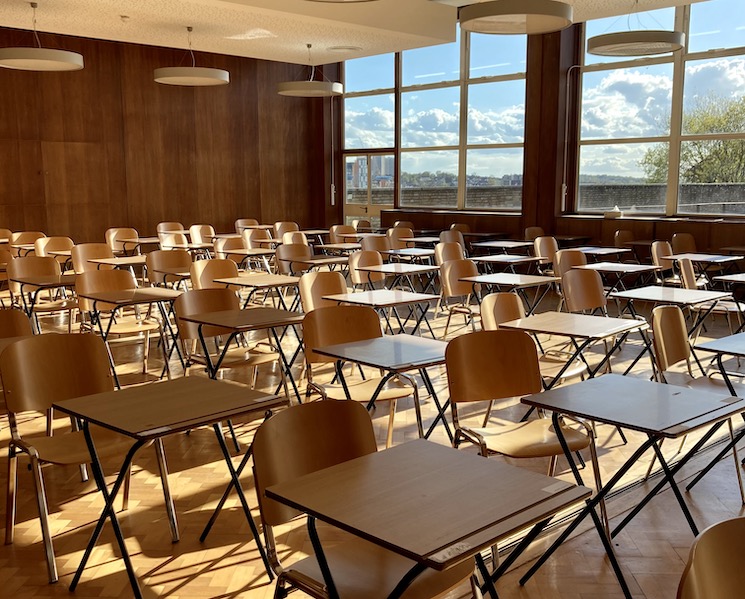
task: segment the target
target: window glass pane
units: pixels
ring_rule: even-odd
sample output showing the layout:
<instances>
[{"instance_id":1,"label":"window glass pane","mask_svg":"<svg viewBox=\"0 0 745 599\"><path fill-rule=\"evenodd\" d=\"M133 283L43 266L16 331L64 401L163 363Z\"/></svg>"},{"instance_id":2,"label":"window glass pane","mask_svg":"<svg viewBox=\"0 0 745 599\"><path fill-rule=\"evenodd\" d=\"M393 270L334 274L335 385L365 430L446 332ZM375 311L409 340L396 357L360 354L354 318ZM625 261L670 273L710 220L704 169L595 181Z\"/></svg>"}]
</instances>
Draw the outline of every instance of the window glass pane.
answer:
<instances>
[{"instance_id":1,"label":"window glass pane","mask_svg":"<svg viewBox=\"0 0 745 599\"><path fill-rule=\"evenodd\" d=\"M401 182L400 205L404 207L424 207L457 208L458 162L458 151L422 151L420 152L401 152Z\"/></svg>"},{"instance_id":2,"label":"window glass pane","mask_svg":"<svg viewBox=\"0 0 745 599\"><path fill-rule=\"evenodd\" d=\"M379 55L345 61L345 92L369 91L383 89L390 89L394 87L394 75L395 71L394 60L394 54Z\"/></svg>"},{"instance_id":3,"label":"window glass pane","mask_svg":"<svg viewBox=\"0 0 745 599\"><path fill-rule=\"evenodd\" d=\"M494 76L526 72L526 56L527 36L521 35L495 35L471 33L470 78Z\"/></svg>"},{"instance_id":4,"label":"window glass pane","mask_svg":"<svg viewBox=\"0 0 745 599\"><path fill-rule=\"evenodd\" d=\"M665 143L634 143L630 144L617 144L582 146L580 152L579 196L578 205L581 211L602 212L611 210L616 206L626 212L646 212L665 213L665 203L669 145Z\"/></svg>"},{"instance_id":5,"label":"window glass pane","mask_svg":"<svg viewBox=\"0 0 745 599\"><path fill-rule=\"evenodd\" d=\"M402 52L402 86L407 86L429 84L457 80L460 76L460 31L459 28L455 42L406 51Z\"/></svg>"},{"instance_id":6,"label":"window glass pane","mask_svg":"<svg viewBox=\"0 0 745 599\"><path fill-rule=\"evenodd\" d=\"M674 24L675 8L669 8L629 14L601 19L586 21L586 39L599 35L635 30L673 30ZM598 56L585 52L585 64L616 62L623 60L629 60L629 57L616 57Z\"/></svg>"},{"instance_id":7,"label":"window glass pane","mask_svg":"<svg viewBox=\"0 0 745 599\"><path fill-rule=\"evenodd\" d=\"M469 86L468 127L468 144L522 143L524 136L525 86L525 80L518 80L479 84Z\"/></svg>"},{"instance_id":8,"label":"window glass pane","mask_svg":"<svg viewBox=\"0 0 745 599\"><path fill-rule=\"evenodd\" d=\"M671 64L664 64L586 73L583 77L582 112L581 135L582 139L601 139L662 136L669 134L672 91L672 81L673 69Z\"/></svg>"},{"instance_id":9,"label":"window glass pane","mask_svg":"<svg viewBox=\"0 0 745 599\"><path fill-rule=\"evenodd\" d=\"M402 147L452 146L458 144L459 126L459 108L460 98L458 86L440 89L403 93L401 99L402 120L401 125Z\"/></svg>"},{"instance_id":10,"label":"window glass pane","mask_svg":"<svg viewBox=\"0 0 745 599\"><path fill-rule=\"evenodd\" d=\"M686 141L681 144L679 199L679 212L708 213L745 214L745 139L733 140L708 140Z\"/></svg>"},{"instance_id":11,"label":"window glass pane","mask_svg":"<svg viewBox=\"0 0 745 599\"><path fill-rule=\"evenodd\" d=\"M708 60L690 61L686 64L683 105L683 134L735 132L745 132L745 57L733 57Z\"/></svg>"},{"instance_id":12,"label":"window glass pane","mask_svg":"<svg viewBox=\"0 0 745 599\"><path fill-rule=\"evenodd\" d=\"M712 0L707 2L695 3L691 5L691 10L688 41L688 52L695 52L732 47L745 46L745 11L741 0Z\"/></svg>"},{"instance_id":13,"label":"window glass pane","mask_svg":"<svg viewBox=\"0 0 745 599\"><path fill-rule=\"evenodd\" d=\"M476 209L521 209L522 200L523 148L518 148L502 149L469 150L467 154L466 207Z\"/></svg>"},{"instance_id":14,"label":"window glass pane","mask_svg":"<svg viewBox=\"0 0 745 599\"><path fill-rule=\"evenodd\" d=\"M344 104L345 130L345 148L350 149L377 148L389 148L394 146L394 129L395 111L393 94L384 94L386 95L346 98Z\"/></svg>"}]
</instances>

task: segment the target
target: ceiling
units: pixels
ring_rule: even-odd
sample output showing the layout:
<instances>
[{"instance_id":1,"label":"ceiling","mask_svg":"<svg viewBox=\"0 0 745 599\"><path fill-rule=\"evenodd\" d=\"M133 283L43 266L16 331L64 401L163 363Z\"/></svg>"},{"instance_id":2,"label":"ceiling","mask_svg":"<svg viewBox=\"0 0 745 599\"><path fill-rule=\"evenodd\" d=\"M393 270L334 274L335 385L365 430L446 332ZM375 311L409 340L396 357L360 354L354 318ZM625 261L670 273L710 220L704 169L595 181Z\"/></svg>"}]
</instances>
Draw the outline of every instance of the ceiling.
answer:
<instances>
[{"instance_id":1,"label":"ceiling","mask_svg":"<svg viewBox=\"0 0 745 599\"><path fill-rule=\"evenodd\" d=\"M37 0L37 31L92 38L178 48L187 48L187 26L193 26L192 40L193 50L301 64L325 64L360 57L449 42L454 39L458 5L472 4L475 0L378 0L373 2L345 3L311 2L304 0ZM573 5L575 22L627 13L631 11L685 4L692 0L638 0L638 8L632 0L565 0ZM33 12L27 0L1 0L0 5L0 26L31 30ZM19 35L18 45L32 45L32 39L25 40ZM52 42L42 36L42 44L53 46ZM310 55L306 46L312 44Z\"/></svg>"}]
</instances>

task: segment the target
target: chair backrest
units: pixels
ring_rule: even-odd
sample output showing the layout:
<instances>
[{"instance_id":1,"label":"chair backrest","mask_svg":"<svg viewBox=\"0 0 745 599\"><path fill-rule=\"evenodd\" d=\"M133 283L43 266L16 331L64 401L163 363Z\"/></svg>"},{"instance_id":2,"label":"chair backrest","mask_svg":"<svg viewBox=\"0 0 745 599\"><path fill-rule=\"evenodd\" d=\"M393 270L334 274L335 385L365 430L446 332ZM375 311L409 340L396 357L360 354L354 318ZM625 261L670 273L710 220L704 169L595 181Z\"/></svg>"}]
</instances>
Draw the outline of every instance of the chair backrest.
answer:
<instances>
[{"instance_id":1,"label":"chair backrest","mask_svg":"<svg viewBox=\"0 0 745 599\"><path fill-rule=\"evenodd\" d=\"M106 348L101 338L95 335L74 333L70 334L46 334L32 336L10 344L0 355L0 368L6 405L9 411L13 413L28 411L44 412L50 408L53 402L113 390L114 386Z\"/></svg>"},{"instance_id":2,"label":"chair backrest","mask_svg":"<svg viewBox=\"0 0 745 599\"><path fill-rule=\"evenodd\" d=\"M356 219L352 221L352 226L354 227L355 231L368 230L372 228L371 222L366 219Z\"/></svg>"},{"instance_id":3,"label":"chair backrest","mask_svg":"<svg viewBox=\"0 0 745 599\"><path fill-rule=\"evenodd\" d=\"M343 243L347 241L345 235L354 234L357 230L351 225L341 224L337 224L331 226L329 230L329 239L330 243Z\"/></svg>"},{"instance_id":4,"label":"chair backrest","mask_svg":"<svg viewBox=\"0 0 745 599\"><path fill-rule=\"evenodd\" d=\"M470 227L468 224L460 223L452 223L450 226L450 230L455 230L459 231L463 234L472 232L471 231Z\"/></svg>"},{"instance_id":5,"label":"chair backrest","mask_svg":"<svg viewBox=\"0 0 745 599\"><path fill-rule=\"evenodd\" d=\"M189 227L189 232L192 243L199 244L212 244L215 233L214 226L207 224L194 224Z\"/></svg>"},{"instance_id":6,"label":"chair backrest","mask_svg":"<svg viewBox=\"0 0 745 599\"><path fill-rule=\"evenodd\" d=\"M390 241L387 236L371 236L369 237L365 237L361 239L360 243L362 250L382 252L392 249Z\"/></svg>"},{"instance_id":7,"label":"chair backrest","mask_svg":"<svg viewBox=\"0 0 745 599\"><path fill-rule=\"evenodd\" d=\"M240 309L240 301L235 292L230 289L223 287L192 290L182 293L174 302L174 311L179 337L183 341L197 339L199 326L200 325L182 320L182 317L203 313ZM203 326L203 336L207 338L230 334L231 330L221 327Z\"/></svg>"},{"instance_id":8,"label":"chair backrest","mask_svg":"<svg viewBox=\"0 0 745 599\"><path fill-rule=\"evenodd\" d=\"M440 266L447 261L454 260L460 260L465 259L465 253L464 248L460 243L451 241L452 242L444 242L438 242L435 247L435 265Z\"/></svg>"},{"instance_id":9,"label":"chair backrest","mask_svg":"<svg viewBox=\"0 0 745 599\"><path fill-rule=\"evenodd\" d=\"M277 239L281 239L285 232L294 231L298 231L299 227L298 223L291 221L278 221L274 223L274 237Z\"/></svg>"},{"instance_id":10,"label":"chair backrest","mask_svg":"<svg viewBox=\"0 0 745 599\"><path fill-rule=\"evenodd\" d=\"M90 259L105 258L113 258L114 255L110 247L105 243L84 243L75 245L71 250L72 263L75 274L79 274L93 270L104 270L113 268L113 266L101 265L89 262Z\"/></svg>"},{"instance_id":11,"label":"chair backrest","mask_svg":"<svg viewBox=\"0 0 745 599\"><path fill-rule=\"evenodd\" d=\"M43 257L39 256L30 255L21 257L14 258L7 263L6 270L9 281L9 288L12 294L16 295L21 293L21 284L10 280L14 278L32 276L54 276L60 274L60 266L58 261L54 257L48 256ZM28 293L33 292L36 288L28 285L24 285L24 292Z\"/></svg>"},{"instance_id":12,"label":"chair backrest","mask_svg":"<svg viewBox=\"0 0 745 599\"><path fill-rule=\"evenodd\" d=\"M394 227L387 230L387 236L391 249L403 249L409 247L409 242L400 241L403 238L409 238L413 237L413 232L411 228L403 227Z\"/></svg>"},{"instance_id":13,"label":"chair backrest","mask_svg":"<svg viewBox=\"0 0 745 599\"><path fill-rule=\"evenodd\" d=\"M558 242L553 236L540 236L533 239L534 247L534 255L539 258L542 264L553 263L555 260L555 256L558 250Z\"/></svg>"},{"instance_id":14,"label":"chair backrest","mask_svg":"<svg viewBox=\"0 0 745 599\"><path fill-rule=\"evenodd\" d=\"M0 228L0 239L6 240L1 242L0 241L0 245L5 246L9 246L12 235L12 230L5 228Z\"/></svg>"},{"instance_id":15,"label":"chair backrest","mask_svg":"<svg viewBox=\"0 0 745 599\"><path fill-rule=\"evenodd\" d=\"M745 571L742 567L742 557L745 551L745 518L739 517L719 522L702 531L695 540L690 550L688 561L682 576L677 593L677 599L727 599L741 596L745 587Z\"/></svg>"},{"instance_id":16,"label":"chair backrest","mask_svg":"<svg viewBox=\"0 0 745 599\"><path fill-rule=\"evenodd\" d=\"M264 229L247 229L242 232L242 238L243 244L246 249L266 249L266 244L263 245L258 242L270 239L272 238L268 230Z\"/></svg>"},{"instance_id":17,"label":"chair backrest","mask_svg":"<svg viewBox=\"0 0 745 599\"><path fill-rule=\"evenodd\" d=\"M375 452L377 447L371 420L364 406L356 402L346 401L318 401L295 406L277 413L262 424L257 431L252 442L254 479L263 524L267 526L282 525L301 513L290 507L267 498L264 491L267 487L311 473L315 471Z\"/></svg>"},{"instance_id":18,"label":"chair backrest","mask_svg":"<svg viewBox=\"0 0 745 599\"><path fill-rule=\"evenodd\" d=\"M308 265L298 262L293 261L299 259L304 259L312 257L312 250L308 245L300 244L283 244L277 247L275 255L276 266L279 274L284 274L288 275L303 271L308 269Z\"/></svg>"},{"instance_id":19,"label":"chair backrest","mask_svg":"<svg viewBox=\"0 0 745 599\"><path fill-rule=\"evenodd\" d=\"M238 237L232 238L215 238L213 245L216 257L220 259L228 259L232 260L238 264L242 262L245 256L240 254L231 253L230 250L238 249L242 250L244 247L242 238Z\"/></svg>"},{"instance_id":20,"label":"chair backrest","mask_svg":"<svg viewBox=\"0 0 745 599\"><path fill-rule=\"evenodd\" d=\"M10 247L6 245L0 245L0 263L6 265L6 269L0 270L0 281L4 281L8 280L7 269L7 265L16 257L7 249L4 249Z\"/></svg>"},{"instance_id":21,"label":"chair backrest","mask_svg":"<svg viewBox=\"0 0 745 599\"><path fill-rule=\"evenodd\" d=\"M179 249L173 250L155 250L146 254L146 266L148 274L148 279L155 284L164 284L167 282L172 282L176 279L162 272L157 272L161 269L178 270L185 273L189 273L191 268L192 258L188 251Z\"/></svg>"},{"instance_id":22,"label":"chair backrest","mask_svg":"<svg viewBox=\"0 0 745 599\"><path fill-rule=\"evenodd\" d=\"M691 233L674 233L671 242L671 246L673 254L690 253L697 253L697 246L695 238Z\"/></svg>"},{"instance_id":23,"label":"chair backrest","mask_svg":"<svg viewBox=\"0 0 745 599\"><path fill-rule=\"evenodd\" d=\"M678 260L678 264L680 271L681 280L685 289L697 289L697 278L694 270L692 261L686 258Z\"/></svg>"},{"instance_id":24,"label":"chair backrest","mask_svg":"<svg viewBox=\"0 0 745 599\"><path fill-rule=\"evenodd\" d=\"M33 244L35 240L41 238L46 237L46 234L40 231L23 231L19 232L13 232L10 237L10 245L16 245Z\"/></svg>"},{"instance_id":25,"label":"chair backrest","mask_svg":"<svg viewBox=\"0 0 745 599\"><path fill-rule=\"evenodd\" d=\"M214 279L223 278L230 278L239 276L237 265L233 260L216 258L212 259L197 260L191 263L190 268L190 277L193 289L226 288L225 284L221 283L216 283Z\"/></svg>"},{"instance_id":26,"label":"chair backrest","mask_svg":"<svg viewBox=\"0 0 745 599\"><path fill-rule=\"evenodd\" d=\"M393 223L393 228L407 228L412 230L414 229L414 225L412 221L404 220L398 220Z\"/></svg>"},{"instance_id":27,"label":"chair backrest","mask_svg":"<svg viewBox=\"0 0 745 599\"><path fill-rule=\"evenodd\" d=\"M542 382L535 342L525 331L501 329L493 331L479 331L460 335L448 343L445 355L451 403L469 402L517 397L540 392L542 388Z\"/></svg>"},{"instance_id":28,"label":"chair backrest","mask_svg":"<svg viewBox=\"0 0 745 599\"><path fill-rule=\"evenodd\" d=\"M439 236L441 243L455 242L461 245L464 249L464 252L466 247L465 242L463 235L461 231L456 229L449 229L451 230L442 231Z\"/></svg>"},{"instance_id":29,"label":"chair backrest","mask_svg":"<svg viewBox=\"0 0 745 599\"><path fill-rule=\"evenodd\" d=\"M300 278L299 283L299 290L303 311L307 313L318 308L331 306L335 306L338 303L330 300L324 300L323 296L335 294L342 294L347 292L346 281L343 275L338 271L318 271L303 274Z\"/></svg>"},{"instance_id":30,"label":"chair backrest","mask_svg":"<svg viewBox=\"0 0 745 599\"><path fill-rule=\"evenodd\" d=\"M555 275L561 277L573 267L578 266L586 265L587 263L586 255L581 251L577 249L563 249L557 251L555 255L554 271Z\"/></svg>"},{"instance_id":31,"label":"chair backrest","mask_svg":"<svg viewBox=\"0 0 745 599\"><path fill-rule=\"evenodd\" d=\"M477 265L474 261L467 259L461 259L459 260L451 260L443 263L440 267L440 277L442 288L443 297L448 298L462 296L469 296L473 291L473 284L469 282L465 282L458 280L464 277L477 276L479 273Z\"/></svg>"},{"instance_id":32,"label":"chair backrest","mask_svg":"<svg viewBox=\"0 0 745 599\"><path fill-rule=\"evenodd\" d=\"M329 307L323 307L312 311L306 314L303 320L303 338L305 358L308 363L323 363L334 362L335 358L320 355L312 350L316 348L344 343L377 338L382 336L380 318L373 308L365 306L336 305Z\"/></svg>"},{"instance_id":33,"label":"chair backrest","mask_svg":"<svg viewBox=\"0 0 745 599\"><path fill-rule=\"evenodd\" d=\"M663 268L667 270L673 268L673 261L664 258L673 254L671 244L666 241L655 241L652 243L651 250L652 258L654 265Z\"/></svg>"},{"instance_id":34,"label":"chair backrest","mask_svg":"<svg viewBox=\"0 0 745 599\"><path fill-rule=\"evenodd\" d=\"M482 299L481 306L481 321L483 330L489 331L498 329L500 324L525 317L525 310L521 299L515 292L497 292L489 294Z\"/></svg>"},{"instance_id":35,"label":"chair backrest","mask_svg":"<svg viewBox=\"0 0 745 599\"><path fill-rule=\"evenodd\" d=\"M614 237L614 243L615 247L620 248L626 247L629 242L634 241L634 234L632 230L623 229L615 230Z\"/></svg>"},{"instance_id":36,"label":"chair backrest","mask_svg":"<svg viewBox=\"0 0 745 599\"><path fill-rule=\"evenodd\" d=\"M242 233L243 230L249 227L255 227L259 225L258 220L251 218L240 218L235 221L234 225L236 233Z\"/></svg>"},{"instance_id":37,"label":"chair backrest","mask_svg":"<svg viewBox=\"0 0 745 599\"><path fill-rule=\"evenodd\" d=\"M586 310L604 309L607 303L607 299L603 287L602 278L596 270L576 269L571 269L562 276L562 288L566 303L568 312L582 312Z\"/></svg>"},{"instance_id":38,"label":"chair backrest","mask_svg":"<svg viewBox=\"0 0 745 599\"><path fill-rule=\"evenodd\" d=\"M308 240L306 234L300 231L288 231L283 234L281 238L282 244L296 244L309 245Z\"/></svg>"},{"instance_id":39,"label":"chair backrest","mask_svg":"<svg viewBox=\"0 0 745 599\"><path fill-rule=\"evenodd\" d=\"M350 280L353 285L361 285L378 282L385 279L385 274L369 272L359 270L359 267L381 265L383 264L383 259L380 253L374 250L362 250L351 253L348 260Z\"/></svg>"},{"instance_id":40,"label":"chair backrest","mask_svg":"<svg viewBox=\"0 0 745 599\"><path fill-rule=\"evenodd\" d=\"M126 227L108 228L105 233L105 241L114 253L123 253L125 250L125 244L120 240L125 239L137 239L139 236L137 229ZM135 246L129 246L132 248Z\"/></svg>"},{"instance_id":41,"label":"chair backrest","mask_svg":"<svg viewBox=\"0 0 745 599\"><path fill-rule=\"evenodd\" d=\"M524 236L526 241L534 241L536 238L545 236L544 228L537 226L530 226L525 228Z\"/></svg>"},{"instance_id":42,"label":"chair backrest","mask_svg":"<svg viewBox=\"0 0 745 599\"><path fill-rule=\"evenodd\" d=\"M10 309L0 309L0 338L6 338L22 336L29 336L33 334L33 329L30 320L22 310L9 308Z\"/></svg>"},{"instance_id":43,"label":"chair backrest","mask_svg":"<svg viewBox=\"0 0 745 599\"><path fill-rule=\"evenodd\" d=\"M158 223L156 227L156 233L183 232L185 229L184 225L180 222L172 221L166 221Z\"/></svg>"},{"instance_id":44,"label":"chair backrest","mask_svg":"<svg viewBox=\"0 0 745 599\"><path fill-rule=\"evenodd\" d=\"M49 256L51 251L70 251L75 244L71 238L63 236L53 236L40 238L34 241L34 253L38 256ZM67 257L63 256L56 256L57 261L63 264L67 262Z\"/></svg>"},{"instance_id":45,"label":"chair backrest","mask_svg":"<svg viewBox=\"0 0 745 599\"><path fill-rule=\"evenodd\" d=\"M690 358L691 350L689 338L684 316L679 306L664 305L655 307L652 311L653 344L657 366L663 372L682 361Z\"/></svg>"},{"instance_id":46,"label":"chair backrest","mask_svg":"<svg viewBox=\"0 0 745 599\"><path fill-rule=\"evenodd\" d=\"M130 290L138 288L133 274L128 270L117 269L113 270L92 270L77 275L75 281L75 287L78 298L79 309L84 312L94 311L94 301L81 297L87 293ZM95 309L103 312L113 310L115 306L101 302L95 302Z\"/></svg>"},{"instance_id":47,"label":"chair backrest","mask_svg":"<svg viewBox=\"0 0 745 599\"><path fill-rule=\"evenodd\" d=\"M182 249L188 245L188 240L185 234L181 233L170 233L166 232L164 233L159 233L160 245L161 250L167 250Z\"/></svg>"}]
</instances>

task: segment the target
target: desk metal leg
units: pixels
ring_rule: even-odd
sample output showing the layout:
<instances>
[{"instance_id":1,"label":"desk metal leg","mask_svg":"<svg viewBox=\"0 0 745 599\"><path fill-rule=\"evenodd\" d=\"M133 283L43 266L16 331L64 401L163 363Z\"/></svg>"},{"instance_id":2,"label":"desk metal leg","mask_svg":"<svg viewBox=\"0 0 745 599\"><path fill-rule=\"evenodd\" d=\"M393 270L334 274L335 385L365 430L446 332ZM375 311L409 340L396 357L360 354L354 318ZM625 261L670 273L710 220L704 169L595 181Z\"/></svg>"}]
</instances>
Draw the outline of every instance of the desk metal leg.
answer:
<instances>
[{"instance_id":1,"label":"desk metal leg","mask_svg":"<svg viewBox=\"0 0 745 599\"><path fill-rule=\"evenodd\" d=\"M438 413L435 419L430 426L424 437L428 439L440 419L451 442L455 439L445 416L445 413L450 403L448 399L443 406L441 405L438 398L430 378L425 368L421 368L419 371L426 389L432 398L437 408Z\"/></svg>"},{"instance_id":2,"label":"desk metal leg","mask_svg":"<svg viewBox=\"0 0 745 599\"><path fill-rule=\"evenodd\" d=\"M276 332L275 328L270 328L273 337L285 371L284 374L291 384L298 401L298 403L302 403L299 391L291 371L291 364L288 362L281 345L280 339Z\"/></svg>"}]
</instances>

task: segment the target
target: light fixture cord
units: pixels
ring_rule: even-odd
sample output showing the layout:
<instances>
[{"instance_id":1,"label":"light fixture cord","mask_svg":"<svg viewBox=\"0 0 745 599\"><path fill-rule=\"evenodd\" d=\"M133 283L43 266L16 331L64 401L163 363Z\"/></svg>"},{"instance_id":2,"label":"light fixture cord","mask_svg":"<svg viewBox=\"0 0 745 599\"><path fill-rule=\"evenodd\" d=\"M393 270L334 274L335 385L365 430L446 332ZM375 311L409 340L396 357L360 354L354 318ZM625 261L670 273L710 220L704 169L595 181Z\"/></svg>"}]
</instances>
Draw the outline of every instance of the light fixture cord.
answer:
<instances>
[{"instance_id":1,"label":"light fixture cord","mask_svg":"<svg viewBox=\"0 0 745 599\"><path fill-rule=\"evenodd\" d=\"M32 8L33 14L32 19L32 23L34 38L36 42L38 47L42 48L39 36L37 30L37 25L36 10L39 5L35 2L31 2L30 5Z\"/></svg>"},{"instance_id":2,"label":"light fixture cord","mask_svg":"<svg viewBox=\"0 0 745 599\"><path fill-rule=\"evenodd\" d=\"M316 68L315 67L312 63L311 50L312 44L309 43L305 45L307 45L308 53L308 60L309 64L311 67L310 77L309 81L314 81Z\"/></svg>"},{"instance_id":3,"label":"light fixture cord","mask_svg":"<svg viewBox=\"0 0 745 599\"><path fill-rule=\"evenodd\" d=\"M192 67L195 67L195 58L194 53L192 48L192 44L191 33L193 29L191 26L188 26L187 29L188 45L189 53L191 57L192 63Z\"/></svg>"}]
</instances>

